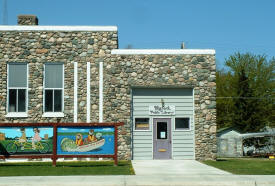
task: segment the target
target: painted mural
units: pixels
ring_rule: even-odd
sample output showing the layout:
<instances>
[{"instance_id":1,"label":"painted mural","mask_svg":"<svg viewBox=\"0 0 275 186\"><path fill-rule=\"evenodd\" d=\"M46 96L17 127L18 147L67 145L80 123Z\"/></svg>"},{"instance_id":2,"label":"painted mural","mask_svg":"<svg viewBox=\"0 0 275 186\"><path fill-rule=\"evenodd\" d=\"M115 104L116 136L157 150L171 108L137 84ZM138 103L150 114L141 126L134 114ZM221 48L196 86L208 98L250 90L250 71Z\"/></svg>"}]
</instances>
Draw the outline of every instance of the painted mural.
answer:
<instances>
[{"instance_id":1,"label":"painted mural","mask_svg":"<svg viewBox=\"0 0 275 186\"><path fill-rule=\"evenodd\" d=\"M74 154L82 155L80 154L87 155L96 155L98 154L103 155L110 154L110 155L114 154L114 127L58 127L57 132L57 154L71 154L76 155Z\"/></svg>"},{"instance_id":2,"label":"painted mural","mask_svg":"<svg viewBox=\"0 0 275 186\"><path fill-rule=\"evenodd\" d=\"M41 127L0 127L0 154L4 155L7 154L13 155L14 154L19 155L25 154L23 155L32 154L51 154L53 150L53 128Z\"/></svg>"}]
</instances>

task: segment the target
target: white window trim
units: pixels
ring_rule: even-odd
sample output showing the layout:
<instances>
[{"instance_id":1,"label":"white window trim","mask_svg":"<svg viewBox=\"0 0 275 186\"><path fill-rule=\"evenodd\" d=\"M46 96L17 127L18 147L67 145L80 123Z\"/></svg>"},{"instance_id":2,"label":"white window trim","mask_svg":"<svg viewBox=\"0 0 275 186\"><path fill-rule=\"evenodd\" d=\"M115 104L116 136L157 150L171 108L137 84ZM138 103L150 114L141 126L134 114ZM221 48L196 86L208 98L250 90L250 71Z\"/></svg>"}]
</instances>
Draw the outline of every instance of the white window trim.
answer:
<instances>
[{"instance_id":1,"label":"white window trim","mask_svg":"<svg viewBox=\"0 0 275 186\"><path fill-rule=\"evenodd\" d=\"M173 125L173 131L177 132L178 131L182 131L180 132L187 131L187 132L191 131L192 126L191 128L192 120L191 122L192 117L190 116L176 116L178 117L174 117L173 120L174 124ZM189 118L189 128L183 129L176 129L176 118Z\"/></svg>"},{"instance_id":2,"label":"white window trim","mask_svg":"<svg viewBox=\"0 0 275 186\"><path fill-rule=\"evenodd\" d=\"M42 116L43 117L64 117L64 113L62 112L44 112Z\"/></svg>"},{"instance_id":3,"label":"white window trim","mask_svg":"<svg viewBox=\"0 0 275 186\"><path fill-rule=\"evenodd\" d=\"M29 81L28 83L29 77L29 64L24 62L21 63L27 65L27 86L25 87L9 87L8 83L9 81L9 64L21 64L18 62L10 62L8 63L7 64L7 84L6 82L7 89L6 87L7 93L6 110L7 115L6 113L5 117L28 117L28 99ZM15 89L17 90L21 89L25 89L26 91L26 99L25 112L9 112L9 89ZM18 98L18 95L17 96Z\"/></svg>"},{"instance_id":4,"label":"white window trim","mask_svg":"<svg viewBox=\"0 0 275 186\"><path fill-rule=\"evenodd\" d=\"M10 112L6 114L5 117L10 118L16 117L20 118L24 118L28 117L28 114L25 112Z\"/></svg>"},{"instance_id":5,"label":"white window trim","mask_svg":"<svg viewBox=\"0 0 275 186\"><path fill-rule=\"evenodd\" d=\"M152 124L151 125L152 120L150 116L135 116L133 122L134 126L133 124L133 131L135 132L139 132L146 131L147 132L152 130L152 126L151 128ZM149 129L147 130L137 130L135 127L135 119L137 118L148 118L149 120Z\"/></svg>"},{"instance_id":6,"label":"white window trim","mask_svg":"<svg viewBox=\"0 0 275 186\"><path fill-rule=\"evenodd\" d=\"M42 117L64 117L64 81L65 83L64 78L65 80L64 73L64 64L62 63L56 63L52 62L54 63L44 63L43 76L43 113ZM47 65L48 64L62 64L63 75L63 79L62 88L45 88L45 65ZM61 112L45 112L45 90L62 90L62 94L61 95L62 97ZM54 92L53 94L53 101L54 99ZM54 108L54 103L53 106Z\"/></svg>"}]
</instances>

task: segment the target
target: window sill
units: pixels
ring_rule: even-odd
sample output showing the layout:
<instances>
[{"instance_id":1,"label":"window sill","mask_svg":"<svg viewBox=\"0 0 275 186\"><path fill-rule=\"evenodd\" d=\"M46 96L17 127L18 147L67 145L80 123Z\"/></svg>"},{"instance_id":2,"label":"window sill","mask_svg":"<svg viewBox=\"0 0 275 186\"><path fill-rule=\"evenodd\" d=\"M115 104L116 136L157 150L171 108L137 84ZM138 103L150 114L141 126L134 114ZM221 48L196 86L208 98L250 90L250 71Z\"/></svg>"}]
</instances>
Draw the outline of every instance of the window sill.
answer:
<instances>
[{"instance_id":1,"label":"window sill","mask_svg":"<svg viewBox=\"0 0 275 186\"><path fill-rule=\"evenodd\" d=\"M16 117L20 118L18 117L23 118L29 117L27 116L29 115L25 112L12 112L8 113L4 116L8 118Z\"/></svg>"},{"instance_id":2,"label":"window sill","mask_svg":"<svg viewBox=\"0 0 275 186\"><path fill-rule=\"evenodd\" d=\"M187 129L174 129L175 132L188 132L192 130L189 128L185 128Z\"/></svg>"},{"instance_id":3,"label":"window sill","mask_svg":"<svg viewBox=\"0 0 275 186\"><path fill-rule=\"evenodd\" d=\"M62 112L47 112L43 114L42 117L64 117L64 113Z\"/></svg>"}]
</instances>

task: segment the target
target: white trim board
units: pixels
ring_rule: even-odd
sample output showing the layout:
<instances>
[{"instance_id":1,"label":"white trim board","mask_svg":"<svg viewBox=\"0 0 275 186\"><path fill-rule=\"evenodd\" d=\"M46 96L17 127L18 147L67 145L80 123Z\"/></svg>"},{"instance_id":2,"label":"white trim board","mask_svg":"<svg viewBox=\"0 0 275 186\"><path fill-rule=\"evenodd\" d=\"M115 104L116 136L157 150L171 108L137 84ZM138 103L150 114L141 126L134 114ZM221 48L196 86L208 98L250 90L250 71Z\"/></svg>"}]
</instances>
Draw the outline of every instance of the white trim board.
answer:
<instances>
[{"instance_id":1,"label":"white trim board","mask_svg":"<svg viewBox=\"0 0 275 186\"><path fill-rule=\"evenodd\" d=\"M103 70L104 66L103 65L103 61L100 61L99 64L99 122L102 123L103 121L103 101L104 97L103 92L103 81L104 77L103 77L104 75Z\"/></svg>"},{"instance_id":2,"label":"white trim board","mask_svg":"<svg viewBox=\"0 0 275 186\"><path fill-rule=\"evenodd\" d=\"M73 118L74 123L77 123L78 113L78 94L77 96L78 92L78 63L76 62L74 62L74 120Z\"/></svg>"},{"instance_id":3,"label":"white trim board","mask_svg":"<svg viewBox=\"0 0 275 186\"><path fill-rule=\"evenodd\" d=\"M90 103L91 105L90 96L90 62L87 62L87 99L86 97L87 101L87 103L86 110L87 108L86 121L88 123L90 123Z\"/></svg>"},{"instance_id":4,"label":"white trim board","mask_svg":"<svg viewBox=\"0 0 275 186\"><path fill-rule=\"evenodd\" d=\"M111 52L111 54L125 55L139 54L143 55L150 54L164 54L162 55L169 54L177 54L175 55L184 54L209 54L213 55L215 54L215 50L213 49L113 49Z\"/></svg>"},{"instance_id":5,"label":"white trim board","mask_svg":"<svg viewBox=\"0 0 275 186\"><path fill-rule=\"evenodd\" d=\"M39 26L41 25L27 26L14 25L10 26L0 26L0 31L117 31L117 26Z\"/></svg>"}]
</instances>

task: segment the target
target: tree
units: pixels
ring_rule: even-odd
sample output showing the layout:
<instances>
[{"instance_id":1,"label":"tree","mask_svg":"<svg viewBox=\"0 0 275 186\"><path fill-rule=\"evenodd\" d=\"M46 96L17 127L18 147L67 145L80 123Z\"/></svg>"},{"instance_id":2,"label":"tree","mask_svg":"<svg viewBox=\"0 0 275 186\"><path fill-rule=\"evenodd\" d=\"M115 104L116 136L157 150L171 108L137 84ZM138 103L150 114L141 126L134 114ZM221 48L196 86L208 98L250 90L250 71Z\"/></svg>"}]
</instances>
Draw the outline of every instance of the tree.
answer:
<instances>
[{"instance_id":1,"label":"tree","mask_svg":"<svg viewBox=\"0 0 275 186\"><path fill-rule=\"evenodd\" d=\"M249 53L243 54L237 53L227 58L225 64L229 69L228 73L223 70L217 73L217 119L219 127L228 126L233 126L243 132L251 132L258 131L266 125L273 125L274 121L272 117L272 113L274 108L274 94L275 82L274 84L275 59L267 61L266 56L260 55L253 55ZM228 112L225 112L226 108Z\"/></svg>"}]
</instances>

